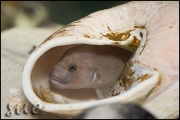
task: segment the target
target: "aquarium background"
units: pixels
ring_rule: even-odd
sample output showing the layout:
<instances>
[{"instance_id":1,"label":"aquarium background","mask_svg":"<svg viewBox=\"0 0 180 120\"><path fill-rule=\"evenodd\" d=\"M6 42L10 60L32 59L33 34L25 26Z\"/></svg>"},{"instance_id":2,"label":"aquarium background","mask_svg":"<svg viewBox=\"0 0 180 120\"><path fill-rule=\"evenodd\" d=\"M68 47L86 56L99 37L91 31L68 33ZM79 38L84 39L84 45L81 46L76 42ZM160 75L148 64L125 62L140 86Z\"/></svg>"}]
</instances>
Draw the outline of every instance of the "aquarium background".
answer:
<instances>
[{"instance_id":1,"label":"aquarium background","mask_svg":"<svg viewBox=\"0 0 180 120\"><path fill-rule=\"evenodd\" d=\"M71 22L79 19L83 17L87 16L87 15L100 10L106 9L122 4L129 2L130 1L63 1L53 2L49 2L45 1L47 2L42 2L47 8L50 14L49 14L51 21L62 24L67 24Z\"/></svg>"},{"instance_id":2,"label":"aquarium background","mask_svg":"<svg viewBox=\"0 0 180 120\"><path fill-rule=\"evenodd\" d=\"M13 27L41 27L49 27L57 24L64 25L65 25L74 21L82 18L94 12L101 10L107 9L122 4L129 2L130 1L1 1L1 31L9 29Z\"/></svg>"}]
</instances>

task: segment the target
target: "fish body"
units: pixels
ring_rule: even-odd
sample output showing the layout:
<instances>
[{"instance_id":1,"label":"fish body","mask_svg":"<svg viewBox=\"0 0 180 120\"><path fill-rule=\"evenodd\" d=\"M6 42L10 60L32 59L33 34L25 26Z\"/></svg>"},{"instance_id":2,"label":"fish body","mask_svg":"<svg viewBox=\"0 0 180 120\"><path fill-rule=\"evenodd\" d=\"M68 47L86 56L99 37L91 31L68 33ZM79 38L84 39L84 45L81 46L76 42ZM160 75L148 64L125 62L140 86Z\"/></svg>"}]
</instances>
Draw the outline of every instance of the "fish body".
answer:
<instances>
[{"instance_id":1,"label":"fish body","mask_svg":"<svg viewBox=\"0 0 180 120\"><path fill-rule=\"evenodd\" d=\"M101 105L89 108L85 110L74 119L156 119L154 115L145 109L143 107L133 103L112 103L114 104L102 105Z\"/></svg>"},{"instance_id":2,"label":"fish body","mask_svg":"<svg viewBox=\"0 0 180 120\"><path fill-rule=\"evenodd\" d=\"M132 55L132 53L128 51L118 47L104 45L106 46L90 45L78 45L66 51L54 67L50 73L50 77L49 81L51 85L55 88L60 89L73 89L88 88L92 88L96 89L101 87L103 86L108 87L112 87L112 86L117 79L120 73L124 66Z\"/></svg>"}]
</instances>

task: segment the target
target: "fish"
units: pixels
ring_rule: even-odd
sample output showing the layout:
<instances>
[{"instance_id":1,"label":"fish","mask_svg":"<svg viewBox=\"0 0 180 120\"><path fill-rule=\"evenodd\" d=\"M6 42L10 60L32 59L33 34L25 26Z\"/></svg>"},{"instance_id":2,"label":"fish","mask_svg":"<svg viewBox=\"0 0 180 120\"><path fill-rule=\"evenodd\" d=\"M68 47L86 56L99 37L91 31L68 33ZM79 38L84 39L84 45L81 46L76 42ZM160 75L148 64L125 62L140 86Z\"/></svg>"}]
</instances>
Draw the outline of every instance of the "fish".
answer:
<instances>
[{"instance_id":1,"label":"fish","mask_svg":"<svg viewBox=\"0 0 180 120\"><path fill-rule=\"evenodd\" d=\"M85 110L77 116L76 115L75 119L158 119L152 113L141 106L137 104L133 103L112 103L114 104L100 105L89 108Z\"/></svg>"},{"instance_id":2,"label":"fish","mask_svg":"<svg viewBox=\"0 0 180 120\"><path fill-rule=\"evenodd\" d=\"M133 53L119 47L107 45L102 46L94 45L89 45L83 44L71 48L64 53L57 63L50 72L49 75L49 82L51 86L52 87L56 89L76 89L87 88L91 88L95 89L96 92L99 99L103 99L104 98L109 97L113 84L115 83L123 68L132 55Z\"/></svg>"}]
</instances>

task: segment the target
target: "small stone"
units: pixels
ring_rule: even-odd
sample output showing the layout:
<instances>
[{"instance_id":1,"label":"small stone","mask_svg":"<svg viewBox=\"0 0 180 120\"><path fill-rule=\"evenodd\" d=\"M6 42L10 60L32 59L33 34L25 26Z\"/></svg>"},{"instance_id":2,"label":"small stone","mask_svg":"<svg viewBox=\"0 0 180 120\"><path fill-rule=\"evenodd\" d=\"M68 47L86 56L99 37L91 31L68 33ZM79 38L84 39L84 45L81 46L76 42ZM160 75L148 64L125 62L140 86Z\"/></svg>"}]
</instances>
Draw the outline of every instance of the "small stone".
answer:
<instances>
[{"instance_id":1,"label":"small stone","mask_svg":"<svg viewBox=\"0 0 180 120\"><path fill-rule=\"evenodd\" d=\"M21 93L21 91L20 90L16 88L13 88L9 90L9 95L14 98L20 97Z\"/></svg>"}]
</instances>

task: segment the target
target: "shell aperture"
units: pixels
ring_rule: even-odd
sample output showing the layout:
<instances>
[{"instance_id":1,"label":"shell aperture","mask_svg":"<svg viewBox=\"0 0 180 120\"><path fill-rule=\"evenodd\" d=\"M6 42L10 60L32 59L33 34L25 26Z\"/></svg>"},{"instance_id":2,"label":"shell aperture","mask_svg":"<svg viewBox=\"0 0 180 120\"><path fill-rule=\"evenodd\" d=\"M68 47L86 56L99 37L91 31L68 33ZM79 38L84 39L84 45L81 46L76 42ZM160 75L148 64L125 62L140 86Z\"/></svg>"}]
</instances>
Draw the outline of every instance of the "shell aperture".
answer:
<instances>
[{"instance_id":1,"label":"shell aperture","mask_svg":"<svg viewBox=\"0 0 180 120\"><path fill-rule=\"evenodd\" d=\"M128 51L118 47L114 46L110 46L106 45L107 46L89 45L78 45L66 51L54 67L50 73L50 75L49 82L52 87L58 89L71 89L92 88L98 88L105 85L113 83L116 81L120 73L124 66L130 58L132 55L132 53Z\"/></svg>"}]
</instances>

